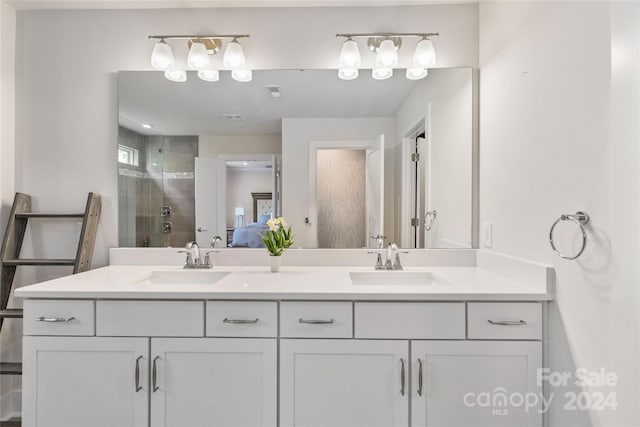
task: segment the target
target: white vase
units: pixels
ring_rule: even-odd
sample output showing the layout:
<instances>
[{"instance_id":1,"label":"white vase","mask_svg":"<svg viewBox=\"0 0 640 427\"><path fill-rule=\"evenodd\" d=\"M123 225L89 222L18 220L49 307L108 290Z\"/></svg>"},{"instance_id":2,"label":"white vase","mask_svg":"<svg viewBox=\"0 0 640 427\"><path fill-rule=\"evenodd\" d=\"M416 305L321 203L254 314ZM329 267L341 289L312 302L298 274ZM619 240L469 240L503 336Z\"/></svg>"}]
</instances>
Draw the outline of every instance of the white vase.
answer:
<instances>
[{"instance_id":1,"label":"white vase","mask_svg":"<svg viewBox=\"0 0 640 427\"><path fill-rule=\"evenodd\" d=\"M280 271L281 261L281 256L270 256L270 271L274 273Z\"/></svg>"}]
</instances>

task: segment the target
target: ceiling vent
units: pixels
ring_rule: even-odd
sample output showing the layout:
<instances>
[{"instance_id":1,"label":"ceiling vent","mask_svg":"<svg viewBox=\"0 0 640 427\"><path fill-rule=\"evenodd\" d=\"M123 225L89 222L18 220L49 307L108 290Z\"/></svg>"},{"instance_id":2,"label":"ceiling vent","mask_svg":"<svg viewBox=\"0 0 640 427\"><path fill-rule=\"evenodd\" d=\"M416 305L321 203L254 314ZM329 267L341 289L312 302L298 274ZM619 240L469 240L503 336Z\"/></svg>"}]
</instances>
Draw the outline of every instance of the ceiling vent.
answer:
<instances>
[{"instance_id":1,"label":"ceiling vent","mask_svg":"<svg viewBox=\"0 0 640 427\"><path fill-rule=\"evenodd\" d=\"M230 113L225 113L227 114L222 114L222 116L225 120L234 121L242 121L246 119L240 114Z\"/></svg>"},{"instance_id":2,"label":"ceiling vent","mask_svg":"<svg viewBox=\"0 0 640 427\"><path fill-rule=\"evenodd\" d=\"M281 98L281 95L280 86L274 85L268 85L264 87L272 98Z\"/></svg>"}]
</instances>

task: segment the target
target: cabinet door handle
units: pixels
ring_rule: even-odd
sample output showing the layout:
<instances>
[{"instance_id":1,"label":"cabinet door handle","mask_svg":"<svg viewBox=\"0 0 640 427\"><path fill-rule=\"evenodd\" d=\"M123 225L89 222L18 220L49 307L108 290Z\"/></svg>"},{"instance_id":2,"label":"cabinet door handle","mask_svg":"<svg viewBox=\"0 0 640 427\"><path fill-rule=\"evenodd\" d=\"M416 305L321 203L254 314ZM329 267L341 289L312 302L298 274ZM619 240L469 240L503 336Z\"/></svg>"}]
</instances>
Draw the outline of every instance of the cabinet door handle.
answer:
<instances>
[{"instance_id":1,"label":"cabinet door handle","mask_svg":"<svg viewBox=\"0 0 640 427\"><path fill-rule=\"evenodd\" d=\"M258 318L252 319L231 319L225 318L222 323L233 324L254 324L258 323L259 319Z\"/></svg>"},{"instance_id":2,"label":"cabinet door handle","mask_svg":"<svg viewBox=\"0 0 640 427\"><path fill-rule=\"evenodd\" d=\"M157 385L157 361L160 357L161 356L157 356L153 359L152 376L152 380L153 392L155 392L160 389Z\"/></svg>"},{"instance_id":3,"label":"cabinet door handle","mask_svg":"<svg viewBox=\"0 0 640 427\"><path fill-rule=\"evenodd\" d=\"M513 326L526 325L527 323L526 321L522 320L500 320L496 321L492 320L488 320L488 323L492 325Z\"/></svg>"},{"instance_id":4,"label":"cabinet door handle","mask_svg":"<svg viewBox=\"0 0 640 427\"><path fill-rule=\"evenodd\" d=\"M140 367L139 363L143 356L138 356L136 360L135 373L135 389L136 393L142 390L142 386L140 384Z\"/></svg>"},{"instance_id":5,"label":"cabinet door handle","mask_svg":"<svg viewBox=\"0 0 640 427\"><path fill-rule=\"evenodd\" d=\"M422 396L423 392L423 364L420 358L417 359L419 368L418 373L418 388L417 392L418 396Z\"/></svg>"},{"instance_id":6,"label":"cabinet door handle","mask_svg":"<svg viewBox=\"0 0 640 427\"><path fill-rule=\"evenodd\" d=\"M36 321L42 322L55 323L64 323L69 322L76 319L73 317L66 318L60 317L50 318L42 316L37 318L36 317Z\"/></svg>"},{"instance_id":7,"label":"cabinet door handle","mask_svg":"<svg viewBox=\"0 0 640 427\"><path fill-rule=\"evenodd\" d=\"M405 394L405 363L403 358L400 359L401 365L401 395L404 396Z\"/></svg>"},{"instance_id":8,"label":"cabinet door handle","mask_svg":"<svg viewBox=\"0 0 640 427\"><path fill-rule=\"evenodd\" d=\"M311 324L315 325L322 324L332 324L334 323L334 319L326 320L322 320L304 319L300 318L299 321L299 323L304 324Z\"/></svg>"}]
</instances>

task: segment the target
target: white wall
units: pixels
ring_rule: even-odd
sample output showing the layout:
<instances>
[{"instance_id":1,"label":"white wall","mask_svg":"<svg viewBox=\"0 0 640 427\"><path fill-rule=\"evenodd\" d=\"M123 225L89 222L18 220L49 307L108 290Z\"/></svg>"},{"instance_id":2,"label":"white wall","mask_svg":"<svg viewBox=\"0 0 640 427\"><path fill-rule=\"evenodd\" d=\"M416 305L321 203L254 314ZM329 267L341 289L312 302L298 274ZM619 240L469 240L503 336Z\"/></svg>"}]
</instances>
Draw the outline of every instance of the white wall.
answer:
<instances>
[{"instance_id":1,"label":"white wall","mask_svg":"<svg viewBox=\"0 0 640 427\"><path fill-rule=\"evenodd\" d=\"M577 366L596 371L601 368L616 372L619 378L618 388L601 390L617 392L618 410L592 411L563 411L565 387L553 388L556 399L550 415L552 427L597 425L610 426L640 426L638 382L638 244L638 110L638 3L576 2L481 2L480 8L480 221L493 223L493 250L550 264L556 268L557 302L551 306L550 368L557 371L573 371ZM592 217L586 251L578 261L563 261L552 253L548 240L549 227L559 215L580 209L587 211ZM620 70L611 70L612 31L629 48L629 63ZM565 248L571 241L565 232L558 236ZM579 391L574 385L567 390Z\"/></svg>"},{"instance_id":2,"label":"white wall","mask_svg":"<svg viewBox=\"0 0 640 427\"><path fill-rule=\"evenodd\" d=\"M301 247L310 247L310 242L314 241L312 235L316 228L304 223L305 218L310 216L309 206L309 144L313 142L326 141L375 141L381 133L385 136L385 196L393 191L393 175L386 172L393 170L393 147L396 143L393 136L395 132L395 119L389 118L327 119L283 119L282 128L282 149L283 153L282 180L282 212L295 233L295 245ZM393 230L393 207L391 203L385 203L385 230Z\"/></svg>"},{"instance_id":3,"label":"white wall","mask_svg":"<svg viewBox=\"0 0 640 427\"><path fill-rule=\"evenodd\" d=\"M251 195L252 192L272 192L272 174L271 170L261 171L246 171L227 168L227 215L226 217L227 227L231 228L235 227L235 207L245 207L245 225L253 221L253 199Z\"/></svg>"},{"instance_id":4,"label":"white wall","mask_svg":"<svg viewBox=\"0 0 640 427\"><path fill-rule=\"evenodd\" d=\"M426 125L426 133L427 141L431 141L431 159L421 159L419 166L423 168L428 161L427 171L431 179L431 203L426 209L437 209L437 219L428 235L433 243L428 247L471 247L472 239L472 182L473 158L472 154L473 134L472 71L469 67L443 70L432 70L427 78L422 81L401 106L396 115L396 140L401 142L422 119ZM402 183L399 179L395 184L394 199L395 217L400 218L400 209L403 201L408 202L408 196L402 192ZM402 155L401 150L397 148L394 168L400 172L407 161ZM399 218L394 224L398 228L401 222ZM396 236L400 235L401 230L396 227ZM406 203L407 210L411 203Z\"/></svg>"},{"instance_id":5,"label":"white wall","mask_svg":"<svg viewBox=\"0 0 640 427\"><path fill-rule=\"evenodd\" d=\"M277 134L231 134L227 135L219 134L214 135L199 135L199 157L216 158L222 154L281 154L281 135Z\"/></svg>"}]
</instances>

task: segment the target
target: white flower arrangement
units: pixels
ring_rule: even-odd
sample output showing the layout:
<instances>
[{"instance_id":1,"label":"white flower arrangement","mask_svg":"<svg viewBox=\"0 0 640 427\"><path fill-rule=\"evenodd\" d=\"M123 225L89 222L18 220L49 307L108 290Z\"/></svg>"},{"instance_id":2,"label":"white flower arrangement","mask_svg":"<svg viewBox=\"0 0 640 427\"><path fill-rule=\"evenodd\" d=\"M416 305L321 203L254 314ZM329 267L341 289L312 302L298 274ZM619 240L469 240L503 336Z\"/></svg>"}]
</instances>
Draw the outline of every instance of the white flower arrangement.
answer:
<instances>
[{"instance_id":1,"label":"white flower arrangement","mask_svg":"<svg viewBox=\"0 0 640 427\"><path fill-rule=\"evenodd\" d=\"M260 235L268 251L271 256L281 256L286 249L290 248L293 244L293 238L291 228L283 217L276 218L273 218L267 221L267 225L269 228L264 235Z\"/></svg>"}]
</instances>

